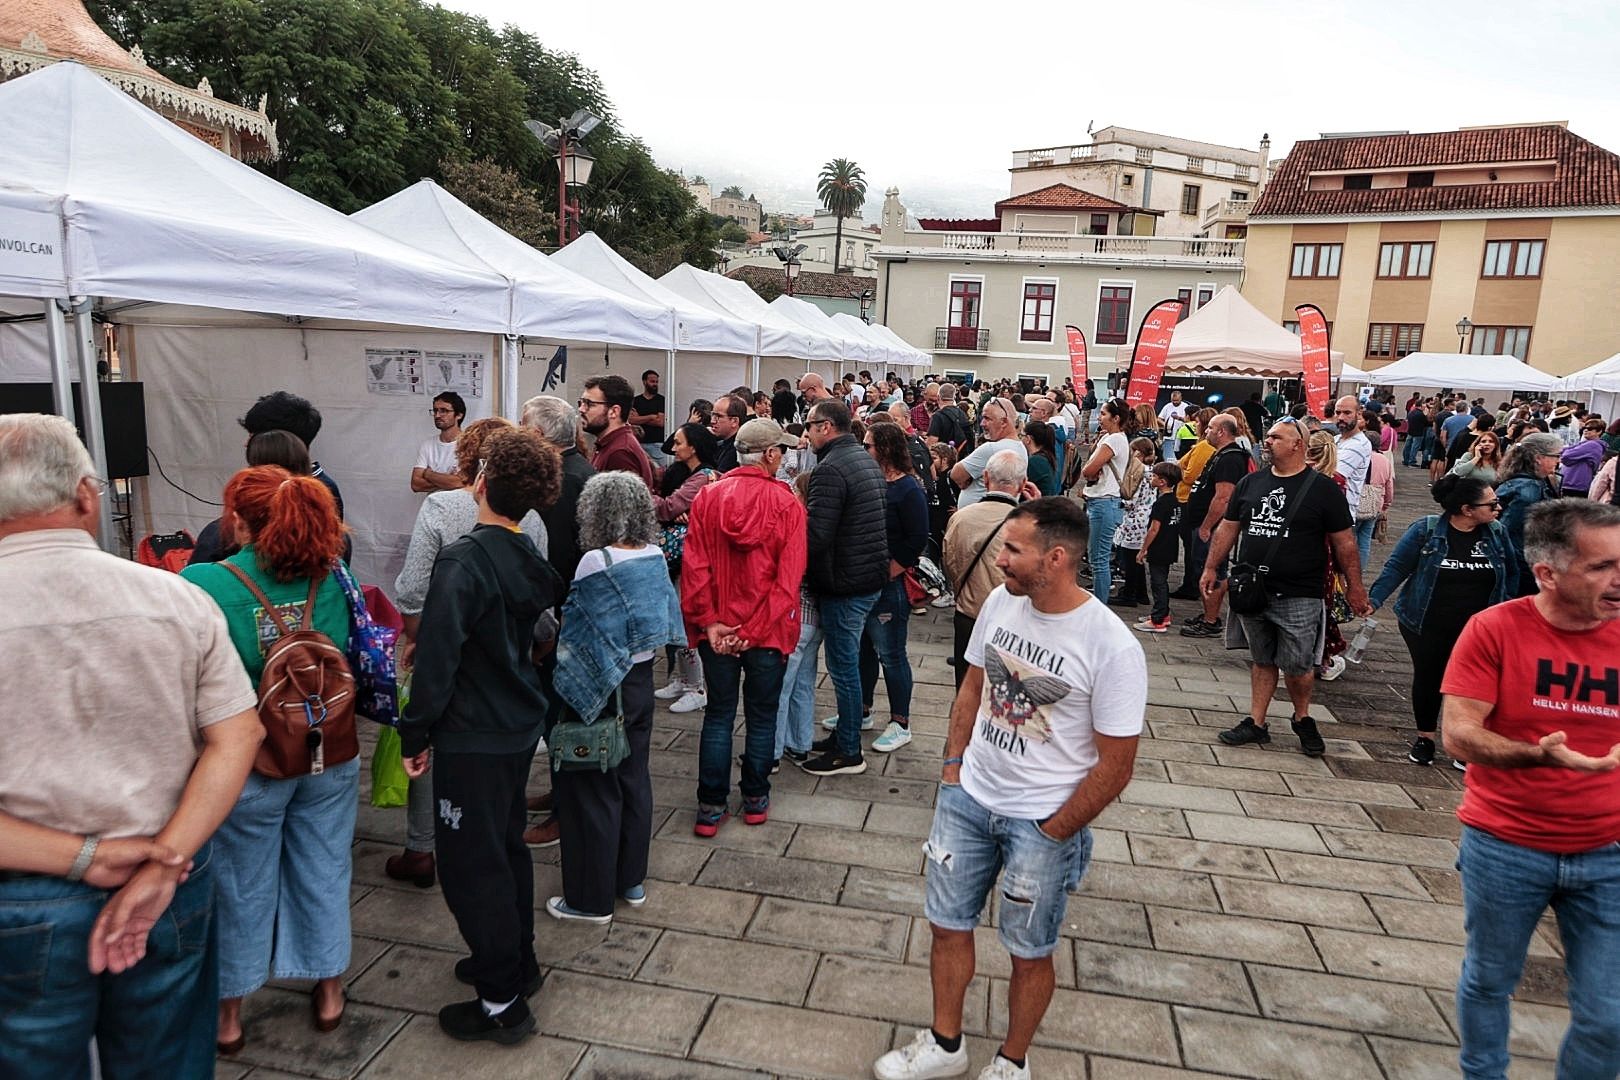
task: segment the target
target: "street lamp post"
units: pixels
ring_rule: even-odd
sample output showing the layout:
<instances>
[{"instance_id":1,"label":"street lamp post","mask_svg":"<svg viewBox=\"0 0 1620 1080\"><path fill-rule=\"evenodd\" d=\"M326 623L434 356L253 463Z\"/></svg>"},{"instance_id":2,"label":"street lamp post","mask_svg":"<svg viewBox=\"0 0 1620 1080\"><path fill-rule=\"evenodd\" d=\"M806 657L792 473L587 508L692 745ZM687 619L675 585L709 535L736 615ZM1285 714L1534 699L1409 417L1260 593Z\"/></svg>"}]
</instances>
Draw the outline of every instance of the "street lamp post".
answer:
<instances>
[{"instance_id":1,"label":"street lamp post","mask_svg":"<svg viewBox=\"0 0 1620 1080\"><path fill-rule=\"evenodd\" d=\"M786 289L787 295L794 296L794 284L801 270L801 264L796 255L791 255L785 263Z\"/></svg>"},{"instance_id":2,"label":"street lamp post","mask_svg":"<svg viewBox=\"0 0 1620 1080\"><path fill-rule=\"evenodd\" d=\"M548 149L555 152L558 168L558 247L566 246L578 234L581 214L579 203L570 200L570 189L577 189L588 183L595 159L577 145L603 121L585 109L580 109L560 122L556 128L535 120L525 120L525 127Z\"/></svg>"},{"instance_id":3,"label":"street lamp post","mask_svg":"<svg viewBox=\"0 0 1620 1080\"><path fill-rule=\"evenodd\" d=\"M1465 352L1466 344L1468 336L1473 326L1469 317L1465 315L1459 320L1455 326L1456 331L1459 337L1459 353Z\"/></svg>"},{"instance_id":4,"label":"street lamp post","mask_svg":"<svg viewBox=\"0 0 1620 1080\"><path fill-rule=\"evenodd\" d=\"M860 316L863 322L871 323L869 315L874 299L873 293L871 289L864 289L859 296L859 306Z\"/></svg>"},{"instance_id":5,"label":"street lamp post","mask_svg":"<svg viewBox=\"0 0 1620 1080\"><path fill-rule=\"evenodd\" d=\"M772 253L782 262L785 275L786 287L786 294L792 296L794 292L794 282L800 272L801 266L798 257L808 246L804 244L791 245L790 239L785 239L783 243L773 246Z\"/></svg>"}]
</instances>

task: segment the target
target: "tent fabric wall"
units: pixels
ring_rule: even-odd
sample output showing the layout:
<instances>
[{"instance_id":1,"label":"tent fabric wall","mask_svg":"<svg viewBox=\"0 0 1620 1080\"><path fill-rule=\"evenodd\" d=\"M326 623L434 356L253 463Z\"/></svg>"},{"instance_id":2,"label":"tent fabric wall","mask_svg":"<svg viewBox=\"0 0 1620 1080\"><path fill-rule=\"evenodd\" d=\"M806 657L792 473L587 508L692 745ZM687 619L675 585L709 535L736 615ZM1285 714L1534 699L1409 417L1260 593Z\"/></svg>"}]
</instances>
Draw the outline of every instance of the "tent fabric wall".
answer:
<instances>
[{"instance_id":1,"label":"tent fabric wall","mask_svg":"<svg viewBox=\"0 0 1620 1080\"><path fill-rule=\"evenodd\" d=\"M49 381L51 376L50 361L44 323L39 322L0 324L0 382L36 382Z\"/></svg>"},{"instance_id":2,"label":"tent fabric wall","mask_svg":"<svg viewBox=\"0 0 1620 1080\"><path fill-rule=\"evenodd\" d=\"M649 369L659 372L668 413L684 422L687 405L699 396L712 401L739 385L751 383L751 359L724 353L676 352L674 382L668 383L669 355L667 351L569 344L565 377L561 384L543 388L549 364L558 343L530 340L524 345L524 359L517 372L519 402L540 394L554 395L572 403L578 402L586 378L614 373L625 378L639 395L642 373Z\"/></svg>"},{"instance_id":3,"label":"tent fabric wall","mask_svg":"<svg viewBox=\"0 0 1620 1080\"><path fill-rule=\"evenodd\" d=\"M242 466L245 435L237 421L261 395L286 388L310 400L322 413L322 427L311 452L341 488L354 543L353 564L358 577L391 593L418 510L425 496L411 492L408 479L421 443L434 435L428 393L388 396L367 392L365 348L413 348L479 352L492 359L499 342L494 335L433 331L256 329L143 325L119 328L125 354L133 357L133 377L162 392L147 394L147 439L169 480L202 498L219 501L225 482ZM154 468L135 507L137 536L150 529L165 532L185 527L195 533L219 514L219 509L176 491ZM494 389L486 376L482 397L465 394L469 420L490 415Z\"/></svg>"}]
</instances>

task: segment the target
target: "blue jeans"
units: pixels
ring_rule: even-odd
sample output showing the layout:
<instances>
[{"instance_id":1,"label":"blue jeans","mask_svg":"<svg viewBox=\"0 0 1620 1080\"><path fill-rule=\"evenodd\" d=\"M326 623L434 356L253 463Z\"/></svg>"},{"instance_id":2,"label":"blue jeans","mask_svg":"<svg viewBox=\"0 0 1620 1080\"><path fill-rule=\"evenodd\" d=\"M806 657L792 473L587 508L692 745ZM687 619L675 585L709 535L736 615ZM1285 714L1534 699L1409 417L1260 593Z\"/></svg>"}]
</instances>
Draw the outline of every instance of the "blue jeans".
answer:
<instances>
[{"instance_id":1,"label":"blue jeans","mask_svg":"<svg viewBox=\"0 0 1620 1080\"><path fill-rule=\"evenodd\" d=\"M848 758L861 759L860 726L863 708L859 661L860 643L867 619L881 593L875 592L849 596L824 596L819 599L827 670L834 685L839 717L836 739L839 752Z\"/></svg>"},{"instance_id":2,"label":"blue jeans","mask_svg":"<svg viewBox=\"0 0 1620 1080\"><path fill-rule=\"evenodd\" d=\"M1035 820L999 815L979 803L959 785L941 784L930 834L924 846L926 861L925 913L930 923L947 930L970 931L977 927L990 889L1000 873L1003 893L997 934L1011 955L1023 959L1038 959L1052 955L1058 945L1069 893L1077 891L1090 857L1092 838L1088 827L1061 842L1044 833Z\"/></svg>"},{"instance_id":3,"label":"blue jeans","mask_svg":"<svg viewBox=\"0 0 1620 1080\"><path fill-rule=\"evenodd\" d=\"M729 797L733 740L740 685L746 726L740 789L745 798L769 795L773 745L786 661L778 649L753 648L736 655L716 653L704 639L698 646L703 665L707 696L699 747L698 802L712 806L724 806Z\"/></svg>"},{"instance_id":4,"label":"blue jeans","mask_svg":"<svg viewBox=\"0 0 1620 1080\"><path fill-rule=\"evenodd\" d=\"M1092 574L1092 592L1104 601L1108 598L1111 586L1111 558L1114 536L1123 518L1123 506L1121 500L1116 497L1086 498L1086 511L1089 524L1088 558Z\"/></svg>"},{"instance_id":5,"label":"blue jeans","mask_svg":"<svg viewBox=\"0 0 1620 1080\"><path fill-rule=\"evenodd\" d=\"M1354 533L1363 577L1364 581L1368 574L1373 534L1377 521L1376 517L1364 520L1357 520L1354 525Z\"/></svg>"},{"instance_id":6,"label":"blue jeans","mask_svg":"<svg viewBox=\"0 0 1620 1080\"><path fill-rule=\"evenodd\" d=\"M813 728L814 694L822 632L819 622L802 621L799 643L786 662L776 724L774 759L779 761L786 747L803 754L808 752L814 740Z\"/></svg>"},{"instance_id":7,"label":"blue jeans","mask_svg":"<svg viewBox=\"0 0 1620 1080\"><path fill-rule=\"evenodd\" d=\"M341 975L349 966L351 938L349 916L352 846L358 809L358 758L326 769L322 774L276 780L251 772L234 807L215 835L220 941L220 998L240 998L260 988L271 974L282 979L321 979Z\"/></svg>"},{"instance_id":8,"label":"blue jeans","mask_svg":"<svg viewBox=\"0 0 1620 1080\"><path fill-rule=\"evenodd\" d=\"M1508 1072L1509 997L1519 983L1531 934L1549 904L1555 912L1565 956L1571 1022L1560 1049L1557 1065L1558 1080L1610 1080L1620 1073L1620 843L1573 855L1560 855L1522 847L1465 824L1456 867L1461 870L1467 942L1456 998L1462 1075L1468 1080L1502 1080Z\"/></svg>"},{"instance_id":9,"label":"blue jeans","mask_svg":"<svg viewBox=\"0 0 1620 1080\"><path fill-rule=\"evenodd\" d=\"M1402 460L1404 466L1412 466L1417 464L1424 441L1424 437L1408 434L1404 440Z\"/></svg>"},{"instance_id":10,"label":"blue jeans","mask_svg":"<svg viewBox=\"0 0 1620 1080\"><path fill-rule=\"evenodd\" d=\"M911 608L903 576L892 579L883 589L866 622L866 633L876 652L881 665L887 690L891 715L903 718L909 718L913 684L913 676L907 653L907 631Z\"/></svg>"},{"instance_id":11,"label":"blue jeans","mask_svg":"<svg viewBox=\"0 0 1620 1080\"><path fill-rule=\"evenodd\" d=\"M196 854L192 871L148 935L146 955L132 969L117 975L92 975L88 965L88 934L110 893L52 876L29 876L0 882L0 1075L77 1080L91 1076L90 1044L95 1037L102 1076L110 1080L138 1077L212 1077L217 1029L217 936L214 917L215 867L210 844Z\"/></svg>"}]
</instances>

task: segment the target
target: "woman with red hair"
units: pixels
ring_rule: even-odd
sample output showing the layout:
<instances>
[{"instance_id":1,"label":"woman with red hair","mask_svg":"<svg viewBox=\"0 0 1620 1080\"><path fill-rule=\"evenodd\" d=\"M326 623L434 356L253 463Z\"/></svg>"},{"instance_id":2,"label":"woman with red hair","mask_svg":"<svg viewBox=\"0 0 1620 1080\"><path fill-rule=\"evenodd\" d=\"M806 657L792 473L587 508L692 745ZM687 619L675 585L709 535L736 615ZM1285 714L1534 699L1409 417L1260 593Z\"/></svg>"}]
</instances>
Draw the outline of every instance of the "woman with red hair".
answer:
<instances>
[{"instance_id":1,"label":"woman with red hair","mask_svg":"<svg viewBox=\"0 0 1620 1080\"><path fill-rule=\"evenodd\" d=\"M341 976L350 962L349 894L352 841L357 810L358 757L338 762L327 756L318 772L278 779L251 772L236 805L215 836L220 962L219 1051L229 1055L242 1049L241 999L272 978L315 980L311 1009L316 1030L329 1032L341 1022L345 1001ZM322 482L275 465L241 469L225 486L222 531L241 548L224 562L188 566L181 575L205 590L225 614L233 644L255 686L264 670L266 653L281 633L278 621L230 567L244 572L289 623L301 623L315 582L312 626L343 649L349 640L350 609L334 569L344 548L345 530L332 495Z\"/></svg>"}]
</instances>

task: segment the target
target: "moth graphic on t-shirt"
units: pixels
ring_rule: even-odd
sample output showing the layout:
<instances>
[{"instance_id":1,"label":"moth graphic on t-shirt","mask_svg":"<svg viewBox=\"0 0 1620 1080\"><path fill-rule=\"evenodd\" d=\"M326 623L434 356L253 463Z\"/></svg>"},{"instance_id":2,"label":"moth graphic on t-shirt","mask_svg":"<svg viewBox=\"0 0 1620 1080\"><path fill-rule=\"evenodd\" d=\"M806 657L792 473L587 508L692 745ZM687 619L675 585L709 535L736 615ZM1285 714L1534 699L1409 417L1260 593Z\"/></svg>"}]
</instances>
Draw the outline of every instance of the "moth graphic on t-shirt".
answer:
<instances>
[{"instance_id":1,"label":"moth graphic on t-shirt","mask_svg":"<svg viewBox=\"0 0 1620 1080\"><path fill-rule=\"evenodd\" d=\"M1072 689L1068 682L1045 673L996 646L990 644L985 653L988 715L991 725L1041 743L1047 741L1050 731L1049 706L1063 699Z\"/></svg>"}]
</instances>

